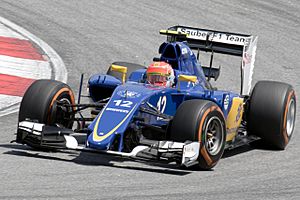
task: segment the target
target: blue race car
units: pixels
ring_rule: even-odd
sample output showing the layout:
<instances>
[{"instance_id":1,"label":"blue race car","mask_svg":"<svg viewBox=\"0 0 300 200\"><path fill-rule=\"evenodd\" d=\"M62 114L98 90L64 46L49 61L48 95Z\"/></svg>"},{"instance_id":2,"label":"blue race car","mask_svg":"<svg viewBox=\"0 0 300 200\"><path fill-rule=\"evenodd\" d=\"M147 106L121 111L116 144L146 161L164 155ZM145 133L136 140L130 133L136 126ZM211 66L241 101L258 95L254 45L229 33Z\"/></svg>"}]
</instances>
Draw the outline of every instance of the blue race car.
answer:
<instances>
[{"instance_id":1,"label":"blue race car","mask_svg":"<svg viewBox=\"0 0 300 200\"><path fill-rule=\"evenodd\" d=\"M96 74L90 77L88 84L90 103L81 103L82 75L77 104L69 86L64 83L53 80L37 80L27 90L22 100L19 113L19 121L16 141L41 150L58 149L74 149L98 151L129 157L153 159L177 163L185 167L195 166L201 169L210 169L214 167L222 156L224 150L234 148L261 138L265 143L279 149L284 149L291 138L294 129L296 113L296 98L294 89L291 85L272 81L259 81L250 93L255 57L257 38L251 35L240 34L180 26L174 26L159 32L167 36L167 40L159 48L160 58L153 58L154 62L147 67L137 64L122 62L115 62L109 68L106 74ZM211 79L217 80L221 69L212 66L214 54L224 54L241 57L241 93L219 90L211 85ZM199 60L199 51L212 52L209 66L201 66ZM79 145L73 133L87 133L85 145ZM84 118L82 110L91 109L91 115Z\"/></svg>"}]
</instances>

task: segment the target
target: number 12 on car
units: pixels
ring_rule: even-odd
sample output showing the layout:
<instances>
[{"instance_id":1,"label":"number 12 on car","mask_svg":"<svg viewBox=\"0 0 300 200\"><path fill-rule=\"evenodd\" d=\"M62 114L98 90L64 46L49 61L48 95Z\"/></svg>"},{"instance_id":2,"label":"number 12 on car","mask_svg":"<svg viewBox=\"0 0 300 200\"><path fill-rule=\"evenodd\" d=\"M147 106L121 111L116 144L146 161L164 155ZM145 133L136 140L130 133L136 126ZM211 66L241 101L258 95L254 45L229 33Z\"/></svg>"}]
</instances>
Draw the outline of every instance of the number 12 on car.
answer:
<instances>
[{"instance_id":1,"label":"number 12 on car","mask_svg":"<svg viewBox=\"0 0 300 200\"><path fill-rule=\"evenodd\" d=\"M116 100L112 101L115 103L115 106L126 107L127 108L131 108L131 107L133 103L132 101L122 100Z\"/></svg>"},{"instance_id":2,"label":"number 12 on car","mask_svg":"<svg viewBox=\"0 0 300 200\"><path fill-rule=\"evenodd\" d=\"M159 112L160 110L160 113L164 113L166 107L167 101L167 97L165 96L161 96L158 101L157 104L157 108ZM157 116L157 120L161 120L164 118L158 117Z\"/></svg>"}]
</instances>

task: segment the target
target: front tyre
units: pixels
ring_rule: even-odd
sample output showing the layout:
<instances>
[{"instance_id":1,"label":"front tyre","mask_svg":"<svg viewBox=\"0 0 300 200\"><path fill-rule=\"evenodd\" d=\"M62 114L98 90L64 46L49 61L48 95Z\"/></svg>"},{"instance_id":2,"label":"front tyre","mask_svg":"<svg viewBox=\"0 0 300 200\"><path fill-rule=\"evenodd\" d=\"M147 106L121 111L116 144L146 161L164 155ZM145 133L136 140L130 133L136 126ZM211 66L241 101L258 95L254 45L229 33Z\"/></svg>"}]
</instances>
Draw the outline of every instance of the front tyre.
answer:
<instances>
[{"instance_id":1,"label":"front tyre","mask_svg":"<svg viewBox=\"0 0 300 200\"><path fill-rule=\"evenodd\" d=\"M200 141L200 150L198 160L198 168L206 170L213 168L215 166L222 156L224 151L226 136L225 120L222 112L218 106L214 103L206 100L190 100L182 103L179 107L173 119L170 136L170 139L177 142L194 141Z\"/></svg>"},{"instance_id":2,"label":"front tyre","mask_svg":"<svg viewBox=\"0 0 300 200\"><path fill-rule=\"evenodd\" d=\"M291 138L294 130L296 115L296 99L295 92L291 85L279 82L271 81L259 81L255 86L250 97L249 107L248 114L248 133L256 135L260 137L268 144L280 150L285 149Z\"/></svg>"},{"instance_id":3,"label":"front tyre","mask_svg":"<svg viewBox=\"0 0 300 200\"><path fill-rule=\"evenodd\" d=\"M33 83L27 90L24 95L21 102L19 113L19 122L23 121L27 119L39 122L44 124L51 125L58 124L66 128L72 128L73 124L74 113L72 113L73 109L72 107L66 107L60 106L57 104L73 105L75 104L74 95L72 91L69 86L64 83L54 80L48 80L38 80Z\"/></svg>"}]
</instances>

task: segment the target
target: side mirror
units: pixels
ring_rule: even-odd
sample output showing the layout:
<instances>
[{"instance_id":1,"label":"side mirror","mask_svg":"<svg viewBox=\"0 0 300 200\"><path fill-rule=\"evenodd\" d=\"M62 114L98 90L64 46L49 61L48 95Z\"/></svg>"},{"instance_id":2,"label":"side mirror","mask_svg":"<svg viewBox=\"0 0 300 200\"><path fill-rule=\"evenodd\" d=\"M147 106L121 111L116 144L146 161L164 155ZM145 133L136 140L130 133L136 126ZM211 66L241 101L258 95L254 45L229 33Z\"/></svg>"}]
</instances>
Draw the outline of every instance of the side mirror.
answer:
<instances>
[{"instance_id":1,"label":"side mirror","mask_svg":"<svg viewBox=\"0 0 300 200\"><path fill-rule=\"evenodd\" d=\"M184 81L185 82L191 82L195 83L197 81L197 77L196 76L188 75L179 75L178 77L178 81L179 85L178 86L178 90L180 90L180 82Z\"/></svg>"},{"instance_id":2,"label":"side mirror","mask_svg":"<svg viewBox=\"0 0 300 200\"><path fill-rule=\"evenodd\" d=\"M127 69L127 67L118 65L111 65L111 70L114 71L121 73L122 73L122 83L124 84L126 79Z\"/></svg>"}]
</instances>

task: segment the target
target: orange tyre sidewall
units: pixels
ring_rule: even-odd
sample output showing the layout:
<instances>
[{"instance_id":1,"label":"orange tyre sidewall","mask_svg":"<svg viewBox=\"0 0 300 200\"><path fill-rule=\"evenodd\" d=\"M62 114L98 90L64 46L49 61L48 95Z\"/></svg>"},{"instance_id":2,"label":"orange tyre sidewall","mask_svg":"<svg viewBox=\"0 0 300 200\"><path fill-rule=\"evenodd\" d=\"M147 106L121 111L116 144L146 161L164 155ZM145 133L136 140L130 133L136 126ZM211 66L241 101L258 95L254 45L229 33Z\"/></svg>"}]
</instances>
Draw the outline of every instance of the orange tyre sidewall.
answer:
<instances>
[{"instance_id":1,"label":"orange tyre sidewall","mask_svg":"<svg viewBox=\"0 0 300 200\"><path fill-rule=\"evenodd\" d=\"M199 141L201 146L200 153L204 159L208 166L213 166L218 162L213 160L207 151L205 147L205 144L203 144L202 139L202 135L203 127L205 123L207 117L211 112L216 110L220 113L222 114L223 118L224 118L223 114L219 107L215 106L211 106L205 111L201 118L201 120L199 124L198 131L198 141Z\"/></svg>"},{"instance_id":2,"label":"orange tyre sidewall","mask_svg":"<svg viewBox=\"0 0 300 200\"><path fill-rule=\"evenodd\" d=\"M284 139L285 147L288 143L290 138L289 137L287 133L287 126L286 128L287 122L287 116L289 104L292 98L295 98L295 93L293 89L289 94L287 100L285 107L284 116L283 125L282 134Z\"/></svg>"}]
</instances>

